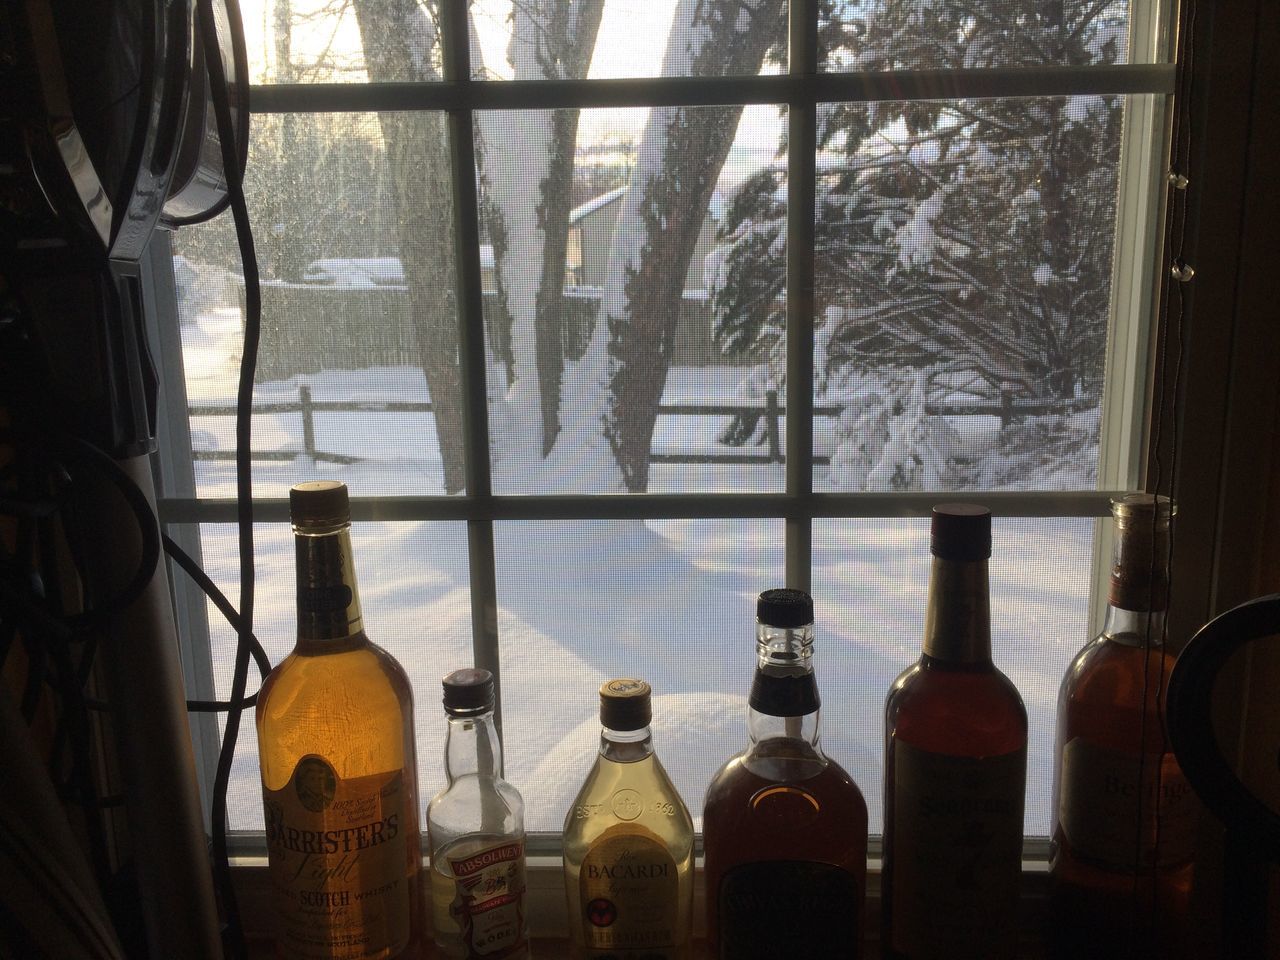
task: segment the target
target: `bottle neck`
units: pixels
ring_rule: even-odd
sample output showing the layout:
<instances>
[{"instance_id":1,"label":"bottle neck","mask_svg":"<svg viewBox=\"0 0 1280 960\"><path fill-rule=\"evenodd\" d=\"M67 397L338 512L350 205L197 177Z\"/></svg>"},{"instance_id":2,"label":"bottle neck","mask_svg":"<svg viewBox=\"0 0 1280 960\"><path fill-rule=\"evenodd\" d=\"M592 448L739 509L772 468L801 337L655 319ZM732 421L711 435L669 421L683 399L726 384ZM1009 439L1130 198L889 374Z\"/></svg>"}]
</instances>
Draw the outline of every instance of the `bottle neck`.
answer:
<instances>
[{"instance_id":1,"label":"bottle neck","mask_svg":"<svg viewBox=\"0 0 1280 960\"><path fill-rule=\"evenodd\" d=\"M350 526L346 523L326 529L295 528L297 583L297 614L299 642L330 642L363 638L363 623L351 545Z\"/></svg>"},{"instance_id":2,"label":"bottle neck","mask_svg":"<svg viewBox=\"0 0 1280 960\"><path fill-rule=\"evenodd\" d=\"M649 727L626 731L618 731L603 727L601 731L600 757L613 762L624 763L635 762L653 755L651 732Z\"/></svg>"},{"instance_id":3,"label":"bottle neck","mask_svg":"<svg viewBox=\"0 0 1280 960\"><path fill-rule=\"evenodd\" d=\"M813 624L790 628L757 624L757 648L758 660L749 699L748 726L752 745L778 738L802 740L817 748L819 737L820 699L813 668Z\"/></svg>"},{"instance_id":4,"label":"bottle neck","mask_svg":"<svg viewBox=\"0 0 1280 960\"><path fill-rule=\"evenodd\" d=\"M1129 646L1159 646L1163 644L1166 619L1166 610L1148 611L1131 611L1110 604L1106 612L1102 634L1106 639Z\"/></svg>"},{"instance_id":5,"label":"bottle neck","mask_svg":"<svg viewBox=\"0 0 1280 960\"><path fill-rule=\"evenodd\" d=\"M991 662L988 560L965 561L949 560L934 556L927 603L923 651L925 655L935 660L961 664L982 664Z\"/></svg>"},{"instance_id":6,"label":"bottle neck","mask_svg":"<svg viewBox=\"0 0 1280 960\"><path fill-rule=\"evenodd\" d=\"M503 771L501 746L497 734L492 710L465 717L449 716L445 756L445 774L450 785L457 779L466 776L477 776L483 779L501 779Z\"/></svg>"}]
</instances>

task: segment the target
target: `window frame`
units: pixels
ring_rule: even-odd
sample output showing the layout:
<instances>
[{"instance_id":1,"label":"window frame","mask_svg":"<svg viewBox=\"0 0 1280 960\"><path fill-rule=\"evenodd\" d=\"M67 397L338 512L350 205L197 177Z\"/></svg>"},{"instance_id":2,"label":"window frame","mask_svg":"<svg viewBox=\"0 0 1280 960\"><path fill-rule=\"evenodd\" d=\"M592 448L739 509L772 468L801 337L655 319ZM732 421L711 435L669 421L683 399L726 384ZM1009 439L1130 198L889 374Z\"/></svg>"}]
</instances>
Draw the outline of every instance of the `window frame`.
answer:
<instances>
[{"instance_id":1,"label":"window frame","mask_svg":"<svg viewBox=\"0 0 1280 960\"><path fill-rule=\"evenodd\" d=\"M1121 180L1106 377L1115 388L1105 391L1097 490L965 492L1000 517L1108 517L1111 497L1143 479L1155 344L1159 241L1163 234L1164 169L1169 151L1170 101L1176 86L1171 5L1161 0L1131 0L1130 59L1143 62L1104 66L901 71L890 73L820 73L817 64L817 4L811 0L790 0L787 72L753 77L674 77L568 81L477 80L471 77L464 3L441 3L444 81L265 85L250 88L250 110L259 114L437 110L447 113L453 192L458 315L464 402L466 487L454 496L389 496L352 499L354 521L463 520L467 527L474 662L498 677L498 724L501 731L501 672L493 523L503 520L771 518L785 521L785 577L789 586L810 589L813 520L827 518L906 518L927 516L939 493L815 493L811 456L788 456L783 493L736 493L596 495L495 495L491 489L483 335L484 325L473 129L477 111L524 109L774 104L788 107L787 378L791 385L785 449L812 452L814 233L817 109L826 102L1127 94L1130 98L1121 148ZM163 358L160 429L160 518L170 534L199 561L201 523L235 523L235 500L197 497L182 372L178 324L156 323ZM174 584L187 688L196 698L215 699L209 633L203 594L180 575ZM202 795L212 786L219 736L216 715L194 715L192 723ZM1095 624L1105 603L1106 524L1097 524L1091 607ZM254 498L256 522L288 523L287 499ZM532 835L530 853L556 854L559 834ZM177 317L175 296L158 282L154 310ZM159 278L170 249L168 238L152 245L151 271ZM248 834L248 850L261 850L261 835ZM1037 840L1029 837L1028 850L1036 860Z\"/></svg>"}]
</instances>

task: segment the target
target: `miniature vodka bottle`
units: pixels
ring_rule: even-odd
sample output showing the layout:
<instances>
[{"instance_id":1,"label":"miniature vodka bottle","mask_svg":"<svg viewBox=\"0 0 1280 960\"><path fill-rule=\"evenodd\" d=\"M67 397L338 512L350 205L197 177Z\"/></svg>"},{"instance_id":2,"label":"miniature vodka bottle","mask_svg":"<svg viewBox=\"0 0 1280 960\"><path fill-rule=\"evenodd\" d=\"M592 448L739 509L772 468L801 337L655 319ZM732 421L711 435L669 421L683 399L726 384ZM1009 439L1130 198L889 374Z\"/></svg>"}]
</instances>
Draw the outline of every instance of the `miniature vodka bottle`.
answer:
<instances>
[{"instance_id":1,"label":"miniature vodka bottle","mask_svg":"<svg viewBox=\"0 0 1280 960\"><path fill-rule=\"evenodd\" d=\"M624 678L607 681L600 689L601 746L594 764L566 817L564 828L564 876L574 960L688 960L690 948L693 888L694 832L691 816L655 754L650 736L651 690L645 681Z\"/></svg>"},{"instance_id":2,"label":"miniature vodka bottle","mask_svg":"<svg viewBox=\"0 0 1280 960\"><path fill-rule=\"evenodd\" d=\"M722 960L777 960L784 957L842 960L861 957L867 845L867 808L862 794L847 773L823 753L819 745L819 694L813 670L813 605L808 593L790 589L765 591L757 603L757 665L749 699L749 746L720 769L708 788L704 811L704 838L709 954Z\"/></svg>"},{"instance_id":3,"label":"miniature vodka bottle","mask_svg":"<svg viewBox=\"0 0 1280 960\"><path fill-rule=\"evenodd\" d=\"M1016 950L1026 770L1027 718L1021 696L991 659L988 566L991 549L991 516L984 507L948 503L933 509L931 553L933 557L922 657L897 677L888 695L885 714L884 851L882 882L883 951L886 957L997 960L1014 956Z\"/></svg>"},{"instance_id":4,"label":"miniature vodka bottle","mask_svg":"<svg viewBox=\"0 0 1280 960\"><path fill-rule=\"evenodd\" d=\"M495 690L493 674L484 669L462 669L445 676L443 704L449 720L445 754L446 788L430 800L427 815L430 858L432 913L436 946L445 957L492 960L530 957L527 925L523 802L516 789L502 778L502 753L494 722Z\"/></svg>"},{"instance_id":5,"label":"miniature vodka bottle","mask_svg":"<svg viewBox=\"0 0 1280 960\"><path fill-rule=\"evenodd\" d=\"M1175 511L1170 499L1137 493L1113 501L1114 537L1109 602L1102 632L1075 656L1059 690L1050 875L1052 942L1065 956L1148 958L1171 956L1189 905L1198 804L1170 748L1160 711L1175 657L1162 643L1169 592L1168 570L1171 520Z\"/></svg>"},{"instance_id":6,"label":"miniature vodka bottle","mask_svg":"<svg viewBox=\"0 0 1280 960\"><path fill-rule=\"evenodd\" d=\"M365 635L352 558L348 493L341 482L319 481L296 485L289 493L296 548L298 633L296 646L263 683L256 710L269 866L279 922L278 956L293 959L375 960L418 956L420 929L420 844L412 701L409 683L399 664Z\"/></svg>"}]
</instances>

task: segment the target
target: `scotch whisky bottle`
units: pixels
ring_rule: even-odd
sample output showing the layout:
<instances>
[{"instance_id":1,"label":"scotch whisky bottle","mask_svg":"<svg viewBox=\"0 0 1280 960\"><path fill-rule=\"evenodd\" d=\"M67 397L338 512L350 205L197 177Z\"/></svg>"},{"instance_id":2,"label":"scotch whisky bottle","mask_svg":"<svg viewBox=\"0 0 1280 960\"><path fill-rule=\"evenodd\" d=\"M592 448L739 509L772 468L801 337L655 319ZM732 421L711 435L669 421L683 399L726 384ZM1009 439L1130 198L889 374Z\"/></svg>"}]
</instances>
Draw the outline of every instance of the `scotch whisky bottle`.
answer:
<instances>
[{"instance_id":1,"label":"scotch whisky bottle","mask_svg":"<svg viewBox=\"0 0 1280 960\"><path fill-rule=\"evenodd\" d=\"M1063 956L1150 958L1171 956L1189 905L1197 803L1166 738L1160 709L1175 658L1163 643L1169 592L1168 571L1171 521L1176 509L1168 498L1135 493L1113 501L1114 542L1108 607L1102 632L1077 654L1063 679L1058 702L1050 876L1052 942Z\"/></svg>"},{"instance_id":2,"label":"scotch whisky bottle","mask_svg":"<svg viewBox=\"0 0 1280 960\"><path fill-rule=\"evenodd\" d=\"M984 507L948 503L932 509L932 564L922 657L897 677L887 696L885 717L884 850L882 881L882 943L886 958L999 960L1016 955L1026 767L1027 717L1023 702L1010 680L993 665L991 654L988 565L991 549L991 516Z\"/></svg>"},{"instance_id":3,"label":"scotch whisky bottle","mask_svg":"<svg viewBox=\"0 0 1280 960\"><path fill-rule=\"evenodd\" d=\"M748 703L749 745L716 773L707 791L703 821L709 955L724 960L773 960L799 958L845 959L862 957L868 811L863 796L849 775L823 752L819 744L820 698L812 664L814 636L812 599L804 591L785 589L762 592L757 603L756 668Z\"/></svg>"},{"instance_id":4,"label":"scotch whisky bottle","mask_svg":"<svg viewBox=\"0 0 1280 960\"><path fill-rule=\"evenodd\" d=\"M434 939L443 957L493 960L530 957L526 907L525 841L522 798L514 787L503 779L502 753L494 722L495 692L494 676L487 670L467 668L453 672L443 679L443 702L448 721L445 757L446 788L433 798L427 809Z\"/></svg>"},{"instance_id":5,"label":"scotch whisky bottle","mask_svg":"<svg viewBox=\"0 0 1280 960\"><path fill-rule=\"evenodd\" d=\"M563 866L573 960L689 960L693 899L694 830L691 816L654 752L650 733L651 689L645 681L625 678L610 680L600 687L601 744L596 760L567 815L563 831L564 857Z\"/></svg>"},{"instance_id":6,"label":"scotch whisky bottle","mask_svg":"<svg viewBox=\"0 0 1280 960\"><path fill-rule=\"evenodd\" d=\"M289 492L296 551L298 636L295 648L269 675L258 697L256 714L269 864L278 921L277 954L289 960L387 960L418 956L420 933L420 841L412 698L409 682L399 664L365 635L351 549L348 492L338 481L300 483Z\"/></svg>"}]
</instances>

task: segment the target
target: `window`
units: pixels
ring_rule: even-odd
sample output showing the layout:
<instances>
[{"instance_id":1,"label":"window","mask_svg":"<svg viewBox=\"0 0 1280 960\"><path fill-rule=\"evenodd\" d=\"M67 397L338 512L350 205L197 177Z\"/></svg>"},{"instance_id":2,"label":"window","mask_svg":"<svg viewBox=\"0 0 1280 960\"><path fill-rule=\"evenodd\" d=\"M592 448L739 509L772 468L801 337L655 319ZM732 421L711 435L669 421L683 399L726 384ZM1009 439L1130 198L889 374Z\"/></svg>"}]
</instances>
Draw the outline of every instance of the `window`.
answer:
<instances>
[{"instance_id":1,"label":"window","mask_svg":"<svg viewBox=\"0 0 1280 960\"><path fill-rule=\"evenodd\" d=\"M1016 681L1032 717L1026 832L1047 833L1055 692L1067 661L1090 633L1099 530L1111 492L1140 484L1167 96L1173 91L1165 9L1151 0L1059 4L1061 22L1026 0L963 5L850 0L828 7L792 0L472 4L472 51L448 48L453 33L431 7L385 0L244 2L256 86L248 190L263 275L264 339L255 402L254 483L259 505L257 631L274 661L292 646L293 562L284 498L289 484L318 475L346 479L356 500L354 537L368 628L415 680L422 794L442 785L438 678L473 661L499 673L507 773L527 798L529 830L555 834L596 744L595 688L608 676L640 675L654 683L657 748L696 817L709 774L743 744L755 593L785 581L814 591L825 747L860 783L880 829L882 699L894 675L918 655L928 563L926 512L939 499L978 498L996 510L993 604L996 661ZM235 587L231 404L241 331L241 295L229 222L179 231L181 346L164 355L168 440L162 516L227 592ZM194 594L185 605L188 680L198 697L227 696L235 638ZM233 829L261 828L255 745L250 728L239 752L229 805ZM195 719L199 760L211 771L218 721Z\"/></svg>"}]
</instances>

